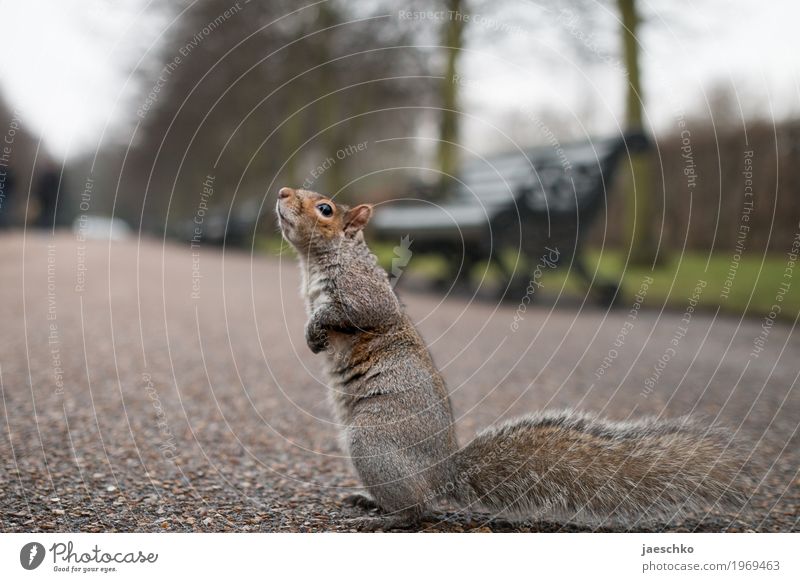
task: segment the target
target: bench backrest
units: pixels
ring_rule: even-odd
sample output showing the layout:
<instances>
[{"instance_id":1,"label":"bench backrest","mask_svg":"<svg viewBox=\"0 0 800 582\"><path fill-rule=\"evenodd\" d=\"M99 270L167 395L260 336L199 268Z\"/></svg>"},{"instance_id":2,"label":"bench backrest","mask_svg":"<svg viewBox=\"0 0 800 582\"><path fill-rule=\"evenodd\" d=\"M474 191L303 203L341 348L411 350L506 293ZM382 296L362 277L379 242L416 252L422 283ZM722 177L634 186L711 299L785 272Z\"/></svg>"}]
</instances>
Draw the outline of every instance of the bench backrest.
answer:
<instances>
[{"instance_id":1,"label":"bench backrest","mask_svg":"<svg viewBox=\"0 0 800 582\"><path fill-rule=\"evenodd\" d=\"M453 198L462 204L476 204L491 208L502 207L516 203L534 212L574 214L576 209L585 210L593 206L605 193L605 185L609 182L616 163L616 157L624 150L625 142L621 137L554 147L545 146L488 157L484 159L472 160L465 164L458 176L459 182Z\"/></svg>"},{"instance_id":2,"label":"bench backrest","mask_svg":"<svg viewBox=\"0 0 800 582\"><path fill-rule=\"evenodd\" d=\"M377 236L389 239L410 235L416 240L477 239L485 238L490 225L509 215L521 217L527 230L539 231L543 222L549 234L551 226L557 227L569 237L569 231L581 230L590 225L595 214L605 206L606 193L620 160L625 158L626 152L641 151L647 147L647 139L639 133L626 136L565 145L561 147L540 147L470 161L462 167L450 196L444 199L432 199L425 193L417 192L418 201L393 202L379 208L373 221L373 231Z\"/></svg>"}]
</instances>

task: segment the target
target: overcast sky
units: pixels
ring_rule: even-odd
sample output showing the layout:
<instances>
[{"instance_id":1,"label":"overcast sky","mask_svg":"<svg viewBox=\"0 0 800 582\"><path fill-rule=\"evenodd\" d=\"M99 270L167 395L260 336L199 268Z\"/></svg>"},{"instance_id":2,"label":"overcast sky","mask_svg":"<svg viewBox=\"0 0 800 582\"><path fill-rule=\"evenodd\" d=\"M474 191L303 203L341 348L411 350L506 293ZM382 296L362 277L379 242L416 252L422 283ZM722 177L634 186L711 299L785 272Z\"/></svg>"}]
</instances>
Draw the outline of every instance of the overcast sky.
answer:
<instances>
[{"instance_id":1,"label":"overcast sky","mask_svg":"<svg viewBox=\"0 0 800 582\"><path fill-rule=\"evenodd\" d=\"M11 106L18 109L31 130L42 135L48 149L60 155L74 155L96 149L105 131L120 129L135 121L135 94L141 88L132 83L130 73L158 49L167 18L148 8L146 0L0 0L0 20L3 24L2 51L0 58L0 89ZM614 13L596 9L594 19L509 2L504 9L473 23L462 67L463 107L478 118L465 124L464 137L474 148L489 147L504 133L520 141L536 137L520 129L519 119L533 112L549 111L544 118L589 119L588 132L614 131L623 112L623 79L616 49ZM698 0L694 2L641 1L647 21L642 37L647 116L657 132L671 128L678 108L699 112L704 106L704 91L724 83L737 93L747 113L768 117L800 117L800 45L796 28L800 18L799 0L772 0L760 3L737 0Z\"/></svg>"}]
</instances>

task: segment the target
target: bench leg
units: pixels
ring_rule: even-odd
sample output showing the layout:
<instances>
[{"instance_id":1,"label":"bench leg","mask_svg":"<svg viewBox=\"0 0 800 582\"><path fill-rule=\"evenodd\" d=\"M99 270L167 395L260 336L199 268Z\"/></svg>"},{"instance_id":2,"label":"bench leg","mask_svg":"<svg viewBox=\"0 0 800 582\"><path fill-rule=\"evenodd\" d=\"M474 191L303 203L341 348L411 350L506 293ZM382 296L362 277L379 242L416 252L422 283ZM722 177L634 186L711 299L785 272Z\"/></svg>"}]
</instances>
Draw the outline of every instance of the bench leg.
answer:
<instances>
[{"instance_id":1,"label":"bench leg","mask_svg":"<svg viewBox=\"0 0 800 582\"><path fill-rule=\"evenodd\" d=\"M481 259L467 252L463 257L463 261L447 260L449 257L457 256L455 249L453 251L442 255L447 261L446 271L443 277L438 277L435 283L436 288L442 291L449 290L455 292L472 291L473 287L470 277L472 271L474 267Z\"/></svg>"},{"instance_id":2,"label":"bench leg","mask_svg":"<svg viewBox=\"0 0 800 582\"><path fill-rule=\"evenodd\" d=\"M520 255L519 261L516 265L516 269L513 269L502 259L500 251L492 254L491 260L492 264L499 270L501 279L497 291L497 296L499 300L507 299L516 301L526 294L529 281L530 261L527 261L524 254Z\"/></svg>"},{"instance_id":3,"label":"bench leg","mask_svg":"<svg viewBox=\"0 0 800 582\"><path fill-rule=\"evenodd\" d=\"M601 279L596 277L592 281L592 277L586 265L583 253L579 251L576 254L572 266L574 271L585 285L587 290L591 290L596 299L598 304L605 307L612 307L619 301L621 294L621 286L613 281Z\"/></svg>"}]
</instances>

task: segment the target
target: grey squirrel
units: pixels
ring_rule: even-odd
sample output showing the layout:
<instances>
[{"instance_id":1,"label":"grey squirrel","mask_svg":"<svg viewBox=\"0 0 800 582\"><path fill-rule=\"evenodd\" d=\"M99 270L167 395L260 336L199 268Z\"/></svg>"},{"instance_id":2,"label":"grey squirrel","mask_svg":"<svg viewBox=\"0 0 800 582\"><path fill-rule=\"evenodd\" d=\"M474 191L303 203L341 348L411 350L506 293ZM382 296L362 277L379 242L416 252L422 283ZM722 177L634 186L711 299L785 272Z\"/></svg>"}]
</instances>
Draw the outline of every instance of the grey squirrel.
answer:
<instances>
[{"instance_id":1,"label":"grey squirrel","mask_svg":"<svg viewBox=\"0 0 800 582\"><path fill-rule=\"evenodd\" d=\"M302 290L309 318L304 332L312 353L324 352L335 415L343 430L342 443L367 493L348 496L346 503L368 509L379 509L379 514L354 519L354 526L366 530L414 527L438 501L449 501L463 507L481 506L503 516L526 518L545 515L580 520L669 518L678 511L706 508L716 503L734 507L744 501L739 456L725 429L687 417L670 420L644 419L634 422L613 422L571 411L541 412L486 429L461 449L457 443L448 391L420 335L402 307L387 277L364 240L363 231L373 212L372 205L348 207L318 193L283 187L278 194L277 215L283 237L297 250L303 279Z\"/></svg>"}]
</instances>

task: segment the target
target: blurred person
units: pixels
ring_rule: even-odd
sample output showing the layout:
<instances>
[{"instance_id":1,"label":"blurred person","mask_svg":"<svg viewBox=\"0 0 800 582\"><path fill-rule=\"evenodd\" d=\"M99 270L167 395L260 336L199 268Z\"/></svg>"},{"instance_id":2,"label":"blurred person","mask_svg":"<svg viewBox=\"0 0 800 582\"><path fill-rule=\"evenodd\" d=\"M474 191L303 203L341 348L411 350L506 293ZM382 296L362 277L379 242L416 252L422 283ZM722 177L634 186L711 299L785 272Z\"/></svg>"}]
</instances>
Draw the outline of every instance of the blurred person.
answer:
<instances>
[{"instance_id":1,"label":"blurred person","mask_svg":"<svg viewBox=\"0 0 800 582\"><path fill-rule=\"evenodd\" d=\"M51 161L47 161L39 177L36 189L36 197L39 203L39 213L35 223L37 227L43 228L54 227L56 223L57 207L62 176L57 164Z\"/></svg>"},{"instance_id":2,"label":"blurred person","mask_svg":"<svg viewBox=\"0 0 800 582\"><path fill-rule=\"evenodd\" d=\"M15 185L14 180L14 173L10 167L2 167L0 170L0 229L11 227L12 219L12 210L11 203L13 199L13 194Z\"/></svg>"}]
</instances>

